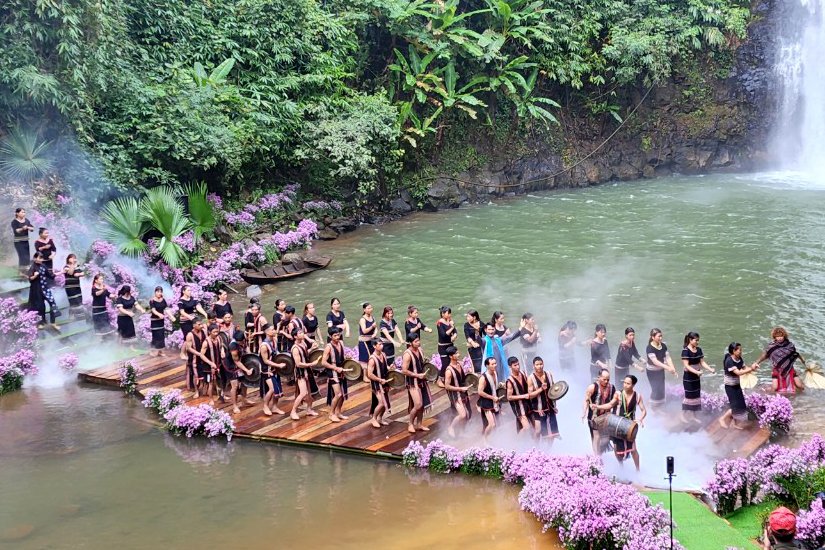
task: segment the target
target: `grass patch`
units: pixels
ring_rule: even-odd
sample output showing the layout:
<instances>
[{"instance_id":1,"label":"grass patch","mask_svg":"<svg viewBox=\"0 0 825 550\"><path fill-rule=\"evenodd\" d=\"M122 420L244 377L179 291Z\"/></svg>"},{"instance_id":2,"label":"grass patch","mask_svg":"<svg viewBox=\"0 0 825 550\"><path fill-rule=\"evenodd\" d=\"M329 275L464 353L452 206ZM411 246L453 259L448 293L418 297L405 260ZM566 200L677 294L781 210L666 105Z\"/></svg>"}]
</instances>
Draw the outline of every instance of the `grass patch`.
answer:
<instances>
[{"instance_id":1,"label":"grass patch","mask_svg":"<svg viewBox=\"0 0 825 550\"><path fill-rule=\"evenodd\" d=\"M673 536L688 550L717 550L730 547L752 550L758 547L755 542L744 533L734 528L723 519L716 515L701 502L688 493L674 492L673 497L674 518L676 525ZM644 493L653 504L662 504L665 509L669 509L668 492L653 491Z\"/></svg>"},{"instance_id":2,"label":"grass patch","mask_svg":"<svg viewBox=\"0 0 825 550\"><path fill-rule=\"evenodd\" d=\"M758 504L736 509L727 519L733 527L747 537L754 538L762 535L762 526L765 519L770 512L781 504L777 501L769 500Z\"/></svg>"}]
</instances>

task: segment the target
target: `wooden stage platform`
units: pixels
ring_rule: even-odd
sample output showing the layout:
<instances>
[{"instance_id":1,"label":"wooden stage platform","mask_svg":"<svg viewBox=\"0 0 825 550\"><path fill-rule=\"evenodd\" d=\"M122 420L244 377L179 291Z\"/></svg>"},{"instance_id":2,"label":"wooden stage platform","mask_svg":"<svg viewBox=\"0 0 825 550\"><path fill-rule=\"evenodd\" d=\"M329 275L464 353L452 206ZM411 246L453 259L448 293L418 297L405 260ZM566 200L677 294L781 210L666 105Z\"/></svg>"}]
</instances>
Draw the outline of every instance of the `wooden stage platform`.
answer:
<instances>
[{"instance_id":1,"label":"wooden stage platform","mask_svg":"<svg viewBox=\"0 0 825 550\"><path fill-rule=\"evenodd\" d=\"M406 446L414 439L423 443L440 438L448 442L447 426L453 417L445 391L434 384L430 385L434 406L425 416L424 424L432 431L410 434L407 430L407 397L405 389L392 390L391 397L393 414L389 416L390 425L379 428L371 427L369 416L371 393L368 385L362 382L350 383L349 398L345 403L344 412L350 418L335 424L327 419L326 383L322 380L319 384L322 395L316 396L314 407L320 414L316 417L305 417L302 409L300 421L292 421L288 415L265 416L259 403L259 392L250 388L249 396L254 404L233 415L231 404L215 403L217 407L232 415L236 425L235 437L256 439L398 459ZM193 393L185 390L184 369L183 361L177 356L155 357L144 355L132 360L140 369L138 392L142 394L147 388L180 389L189 405L208 402L206 398L192 399ZM716 417L708 416L703 428L720 452L720 456L733 457L747 457L769 440L769 431L764 429L737 430L721 428ZM115 387L119 385L119 369L123 362L117 362L98 369L77 374L80 379L90 383ZM285 396L279 403L280 409L288 411L292 408L295 386L284 385ZM513 421L509 407L505 405L501 429L512 430ZM481 434L481 421L475 413L466 432ZM576 415L579 411L577 397L566 396L576 400Z\"/></svg>"}]
</instances>

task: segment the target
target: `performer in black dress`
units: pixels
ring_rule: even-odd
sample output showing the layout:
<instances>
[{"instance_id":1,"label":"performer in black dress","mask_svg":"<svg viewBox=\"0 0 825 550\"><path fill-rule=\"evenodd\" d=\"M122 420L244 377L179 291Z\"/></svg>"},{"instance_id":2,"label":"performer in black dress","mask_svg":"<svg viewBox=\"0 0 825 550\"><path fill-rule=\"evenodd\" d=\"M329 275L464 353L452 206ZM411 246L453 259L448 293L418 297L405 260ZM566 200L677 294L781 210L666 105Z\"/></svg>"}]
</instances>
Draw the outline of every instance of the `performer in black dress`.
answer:
<instances>
[{"instance_id":1,"label":"performer in black dress","mask_svg":"<svg viewBox=\"0 0 825 550\"><path fill-rule=\"evenodd\" d=\"M635 344L635 331L631 326L625 329L625 337L619 344L614 370L614 379L618 380L622 380L630 374L630 367L636 361L640 360L641 358Z\"/></svg>"},{"instance_id":2,"label":"performer in black dress","mask_svg":"<svg viewBox=\"0 0 825 550\"><path fill-rule=\"evenodd\" d=\"M536 356L533 360L533 372L528 378L528 391L532 399L531 407L536 440L542 437L548 438L551 444L560 435L557 420L558 411L555 402L549 398L548 392L554 383L552 375L544 370L544 363L542 357Z\"/></svg>"},{"instance_id":3,"label":"performer in black dress","mask_svg":"<svg viewBox=\"0 0 825 550\"><path fill-rule=\"evenodd\" d=\"M448 428L448 434L452 437L456 436L456 429L459 425L463 429L472 416L472 409L468 392L471 386L466 384L466 376L460 363L460 355L456 347L452 346L444 350L450 358L450 362L445 370L445 378L444 387L450 402L450 406L456 413Z\"/></svg>"},{"instance_id":4,"label":"performer in black dress","mask_svg":"<svg viewBox=\"0 0 825 550\"><path fill-rule=\"evenodd\" d=\"M305 328L301 326L295 333L295 343L291 351L292 357L295 364L295 376L297 383L298 393L294 400L293 407L290 414L291 420L300 420L299 409L302 404L306 404L306 413L308 417L313 416L318 416L318 413L313 410L313 396L319 393L318 387L315 380L313 370L314 363L308 362L308 354L309 350L308 345L309 341L306 337Z\"/></svg>"},{"instance_id":5,"label":"performer in black dress","mask_svg":"<svg viewBox=\"0 0 825 550\"><path fill-rule=\"evenodd\" d=\"M78 265L76 255L72 253L67 256L63 272L65 280L64 287L69 305L69 313L72 315L82 314L83 309L82 302L82 292L80 282L80 277L82 277L84 272Z\"/></svg>"},{"instance_id":6,"label":"performer in black dress","mask_svg":"<svg viewBox=\"0 0 825 550\"><path fill-rule=\"evenodd\" d=\"M752 365L745 367L742 357L742 349L740 344L736 342L731 342L728 347L724 359L724 389L729 401L730 407L719 420L720 424L725 428L732 427L739 430L743 429L749 417L745 399L740 382L740 376L753 372L757 368Z\"/></svg>"},{"instance_id":7,"label":"performer in black dress","mask_svg":"<svg viewBox=\"0 0 825 550\"><path fill-rule=\"evenodd\" d=\"M609 346L606 340L606 328L604 324L597 324L595 328L594 335L590 342L590 353L591 357L590 364L590 376L591 380L597 379L601 369L609 369L610 361L610 353Z\"/></svg>"},{"instance_id":8,"label":"performer in black dress","mask_svg":"<svg viewBox=\"0 0 825 550\"><path fill-rule=\"evenodd\" d=\"M422 332L427 332L432 333L432 329L426 326L419 318L419 311L417 307L411 305L407 307L408 312L408 316L405 322L404 328L405 330L405 335L414 334L418 335L420 337Z\"/></svg>"},{"instance_id":9,"label":"performer in black dress","mask_svg":"<svg viewBox=\"0 0 825 550\"><path fill-rule=\"evenodd\" d=\"M28 278L30 285L27 309L38 312L41 317L40 328L46 324L46 313L48 304L49 320L52 329L59 330L55 323L56 317L60 316L61 312L58 309L48 281L54 278L53 274L45 267L45 262L42 253L36 252L33 257L33 261L28 271Z\"/></svg>"},{"instance_id":10,"label":"performer in black dress","mask_svg":"<svg viewBox=\"0 0 825 550\"><path fill-rule=\"evenodd\" d=\"M383 308L382 317L379 327L380 335L384 340L384 352L389 366L395 365L396 352L395 345L403 346L403 340L397 323L394 318L394 311L392 307L388 305Z\"/></svg>"},{"instance_id":11,"label":"performer in black dress","mask_svg":"<svg viewBox=\"0 0 825 550\"><path fill-rule=\"evenodd\" d=\"M151 348L156 351L149 353L158 356L163 355L163 351L166 347L165 340L166 333L165 328L165 318L169 318L170 322L175 320L163 295L163 289L160 285L154 288L154 294L148 305L149 305L151 338Z\"/></svg>"},{"instance_id":12,"label":"performer in black dress","mask_svg":"<svg viewBox=\"0 0 825 550\"><path fill-rule=\"evenodd\" d=\"M35 240L35 249L37 252L41 252L46 269L53 273L53 264L57 250L54 241L50 238L48 229L40 227L39 230L39 238Z\"/></svg>"},{"instance_id":13,"label":"performer in black dress","mask_svg":"<svg viewBox=\"0 0 825 550\"><path fill-rule=\"evenodd\" d=\"M185 339L188 332L192 330L192 321L195 317L197 311L205 320L208 316L200 303L192 297L191 289L188 285L181 288L181 295L178 302L179 313L180 321L179 319L180 328Z\"/></svg>"},{"instance_id":14,"label":"performer in black dress","mask_svg":"<svg viewBox=\"0 0 825 550\"><path fill-rule=\"evenodd\" d=\"M344 354L344 347L341 341L343 330L337 326L328 327L329 342L325 347L322 359L322 365L330 371L327 388L327 403L330 407L330 413L329 418L331 422L338 422L349 417L342 414L343 405L348 396L348 389L347 380L344 376L343 364L345 359Z\"/></svg>"},{"instance_id":15,"label":"performer in black dress","mask_svg":"<svg viewBox=\"0 0 825 550\"><path fill-rule=\"evenodd\" d=\"M302 323L304 327L306 343L309 350L319 347L320 343L318 339L318 330L319 322L316 313L314 303L310 302L306 302L303 309Z\"/></svg>"},{"instance_id":16,"label":"performer in black dress","mask_svg":"<svg viewBox=\"0 0 825 550\"><path fill-rule=\"evenodd\" d=\"M117 330L122 343L130 343L135 341L136 335L134 322L135 308L141 313L145 313L145 311L132 295L132 290L130 285L123 285L118 292L118 297L115 301L115 306L117 310Z\"/></svg>"},{"instance_id":17,"label":"performer in black dress","mask_svg":"<svg viewBox=\"0 0 825 550\"><path fill-rule=\"evenodd\" d=\"M637 421L639 427L644 427L644 420L647 414L642 396L635 391L635 387L639 379L634 375L628 375L623 378L623 387L622 391L618 392L615 397L616 402L614 414L633 420ZM628 441L624 439L616 437L610 437L614 447L614 453L618 461L621 463L626 459L628 454L632 456L636 470L639 471L640 466L639 455L635 441ZM641 410L641 416L636 419L636 410Z\"/></svg>"},{"instance_id":18,"label":"performer in black dress","mask_svg":"<svg viewBox=\"0 0 825 550\"><path fill-rule=\"evenodd\" d=\"M13 238L14 246L18 256L18 268L21 274L27 271L31 262L30 254L29 233L35 229L26 216L26 211L22 208L15 208L15 218L11 221L11 226L13 233Z\"/></svg>"},{"instance_id":19,"label":"performer in black dress","mask_svg":"<svg viewBox=\"0 0 825 550\"><path fill-rule=\"evenodd\" d=\"M374 428L389 425L388 421L384 420L384 414L390 412L389 373L387 358L383 351L384 347L384 342L382 338L377 338L372 342L373 352L368 361L366 372L367 379L369 380L372 392L370 412L371 418L371 424Z\"/></svg>"},{"instance_id":20,"label":"performer in black dress","mask_svg":"<svg viewBox=\"0 0 825 550\"><path fill-rule=\"evenodd\" d=\"M362 304L363 314L359 322L358 353L358 361L365 365L368 361L373 351L372 346L372 342L378 334L378 326L375 321L373 314L373 307L370 303L366 302Z\"/></svg>"},{"instance_id":21,"label":"performer in black dress","mask_svg":"<svg viewBox=\"0 0 825 550\"><path fill-rule=\"evenodd\" d=\"M328 328L337 328L341 330L341 339L350 337L350 329L349 324L344 313L341 309L341 303L338 298L332 297L330 304L330 311L326 317L326 323ZM331 335L328 335L327 342L331 341Z\"/></svg>"},{"instance_id":22,"label":"performer in black dress","mask_svg":"<svg viewBox=\"0 0 825 550\"><path fill-rule=\"evenodd\" d=\"M559 359L559 366L562 371L575 371L575 353L577 325L575 321L567 321L560 329L558 337Z\"/></svg>"},{"instance_id":23,"label":"performer in black dress","mask_svg":"<svg viewBox=\"0 0 825 550\"><path fill-rule=\"evenodd\" d=\"M447 348L454 347L454 343L458 335L452 316L451 308L447 306L442 306L439 311L440 317L436 324L438 340L438 352L441 362L441 367L438 374L438 385L443 387L443 383L446 369L450 362L450 357L446 352Z\"/></svg>"},{"instance_id":24,"label":"performer in black dress","mask_svg":"<svg viewBox=\"0 0 825 550\"><path fill-rule=\"evenodd\" d=\"M681 357L684 368L683 377L684 398L682 404L682 413L681 418L684 423L693 422L699 424L703 423L696 417L696 412L701 410L701 377L704 369L711 373L716 372L705 362L702 349L698 346L699 334L695 332L689 332L685 337Z\"/></svg>"},{"instance_id":25,"label":"performer in black dress","mask_svg":"<svg viewBox=\"0 0 825 550\"><path fill-rule=\"evenodd\" d=\"M509 329L506 325L504 315L502 311L495 311L492 315L490 323L494 328L495 332L495 336L505 339L510 333Z\"/></svg>"},{"instance_id":26,"label":"performer in black dress","mask_svg":"<svg viewBox=\"0 0 825 550\"><path fill-rule=\"evenodd\" d=\"M663 341L663 335L661 330L657 328L653 328L650 332L650 339L646 349L646 354L647 362L646 371L649 383L651 387L651 395L650 400L651 406L657 406L665 403L666 398L665 393L665 371L669 372L674 376L679 376L674 366L666 344Z\"/></svg>"},{"instance_id":27,"label":"performer in black dress","mask_svg":"<svg viewBox=\"0 0 825 550\"><path fill-rule=\"evenodd\" d=\"M522 315L521 332L520 341L522 349L522 358L525 374L529 373L528 369L532 366L534 357L536 357L538 344L541 340L541 335L535 323L535 319L533 314L528 312Z\"/></svg>"},{"instance_id":28,"label":"performer in black dress","mask_svg":"<svg viewBox=\"0 0 825 550\"><path fill-rule=\"evenodd\" d=\"M424 359L421 349L420 336L416 333L408 333L407 337L408 349L403 353L401 371L405 378L405 382L408 394L408 409L409 413L408 432L413 433L417 431L431 431L423 425L424 411L431 407L431 397L426 379L426 371L424 367Z\"/></svg>"},{"instance_id":29,"label":"performer in black dress","mask_svg":"<svg viewBox=\"0 0 825 550\"><path fill-rule=\"evenodd\" d=\"M509 357L508 362L510 374L505 383L507 399L511 406L516 422L516 434L526 429L532 435L533 428L531 403L534 396L528 391L528 382L527 378L521 370L518 358L514 357Z\"/></svg>"},{"instance_id":30,"label":"performer in black dress","mask_svg":"<svg viewBox=\"0 0 825 550\"><path fill-rule=\"evenodd\" d=\"M92 316L94 328L97 335L102 336L106 336L114 332L109 316L107 305L107 301L111 299L111 294L105 284L103 273L98 273L94 277L91 290L92 296Z\"/></svg>"},{"instance_id":31,"label":"performer in black dress","mask_svg":"<svg viewBox=\"0 0 825 550\"><path fill-rule=\"evenodd\" d=\"M466 321L464 325L464 333L468 348L468 354L471 360L473 367L474 373L480 373L482 369L483 351L483 328L480 319L479 313L475 310L469 310L466 316Z\"/></svg>"},{"instance_id":32,"label":"performer in black dress","mask_svg":"<svg viewBox=\"0 0 825 550\"><path fill-rule=\"evenodd\" d=\"M217 299L213 304L211 309L215 316L219 321L223 319L227 313L235 315L231 304L228 300L228 293L224 288L217 291Z\"/></svg>"}]
</instances>

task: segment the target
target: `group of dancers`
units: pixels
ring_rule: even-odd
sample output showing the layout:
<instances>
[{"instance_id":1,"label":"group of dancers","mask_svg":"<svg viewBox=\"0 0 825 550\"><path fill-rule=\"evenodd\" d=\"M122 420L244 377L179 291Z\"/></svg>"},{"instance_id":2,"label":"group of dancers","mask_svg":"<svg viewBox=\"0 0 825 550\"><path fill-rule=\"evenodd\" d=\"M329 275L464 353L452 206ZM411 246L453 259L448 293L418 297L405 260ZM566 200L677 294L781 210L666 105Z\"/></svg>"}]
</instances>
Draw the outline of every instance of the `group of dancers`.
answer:
<instances>
[{"instance_id":1,"label":"group of dancers","mask_svg":"<svg viewBox=\"0 0 825 550\"><path fill-rule=\"evenodd\" d=\"M162 287L157 287L145 308L137 302L129 285L121 286L117 296L110 296L102 273L93 276L91 316L97 333L104 336L113 332L107 301L113 301L117 314L117 333L124 343L136 340L135 314L149 313L152 353L163 354L166 347L166 319L179 325L184 338L180 354L186 365L187 387L197 396L231 401L234 414L250 404L243 378L254 375L244 356L252 354L261 360L260 401L264 415L287 415L299 421L302 407L306 416L318 416L313 407L313 395L318 395L320 378L326 378L330 422L348 419L343 409L348 396L343 339L350 337L351 327L337 298L332 299L324 328L312 303L305 303L301 315L283 300L276 300L271 321L262 313L261 304L253 299L239 324L224 289L207 310L184 285L174 313L164 296ZM559 437L557 400L550 391L556 381L537 351L542 337L532 313L522 314L517 331L508 329L503 312L494 311L489 322L483 322L477 310L466 312L462 339L449 306L439 308L435 329L441 366L435 383L446 391L454 416L447 429L451 437L464 427L476 411L481 417L483 438L496 429L503 400L511 405L517 431L551 442ZM607 436L608 417L619 416L643 426L647 411L644 398L635 390L638 380L631 367L645 373L650 387L649 405L654 408L665 402L665 374L679 376L660 329L651 329L644 356L637 349L634 328L626 328L613 361L604 324L596 324L593 337L578 341L576 322L568 321L558 331L558 364L562 374L575 376L575 349L579 344L590 348L589 381L584 398L582 420L588 423L594 452L604 453L609 439L619 461L631 456L638 469L639 455L633 440ZM428 431L423 414L432 404L425 356L421 347L421 334L435 332L422 321L417 307L409 305L403 327L396 320L392 306L385 306L377 320L372 305L364 302L357 326L358 359L372 392L370 419L376 429L388 424L391 373L396 370L403 376L408 398L408 432ZM723 426L742 430L748 417L739 377L754 371L764 360L771 360L774 391L793 392L803 388L793 366L797 359L805 363L781 326L772 330L771 343L753 364L745 366L740 343L731 342L724 358L724 385L731 407L720 420ZM55 320L60 314L49 280L53 279L56 248L46 228L40 228L29 265L29 234L35 230L20 208L11 224L20 265L30 282L29 306L56 330ZM686 333L681 353L683 390L681 421L701 423L695 415L701 408L701 376L716 371L707 363L696 332ZM84 274L74 254L68 255L63 271L70 315L83 313L80 279ZM290 412L282 410L284 353L295 365L286 382L297 387ZM518 340L521 354L507 354L507 346ZM465 344L470 364L462 363L460 340ZM396 368L396 355L401 348L400 368ZM611 372L620 388L610 384ZM470 400L471 393L478 393L475 405Z\"/></svg>"}]
</instances>

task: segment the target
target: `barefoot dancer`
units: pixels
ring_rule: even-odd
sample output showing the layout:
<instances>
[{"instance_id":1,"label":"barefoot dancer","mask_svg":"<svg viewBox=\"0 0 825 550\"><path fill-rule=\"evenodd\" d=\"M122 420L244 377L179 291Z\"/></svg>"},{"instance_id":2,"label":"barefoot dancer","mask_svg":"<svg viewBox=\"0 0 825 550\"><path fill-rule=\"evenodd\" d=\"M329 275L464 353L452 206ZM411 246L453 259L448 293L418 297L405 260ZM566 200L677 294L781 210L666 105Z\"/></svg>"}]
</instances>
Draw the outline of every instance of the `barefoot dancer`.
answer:
<instances>
[{"instance_id":1,"label":"barefoot dancer","mask_svg":"<svg viewBox=\"0 0 825 550\"><path fill-rule=\"evenodd\" d=\"M206 335L203 329L203 321L199 318L193 319L193 328L186 337L183 344L182 349L186 362L185 366L186 370L186 380L193 380L193 386L186 388L193 390L195 399L200 398L200 377L197 372L199 368L205 370L201 366L203 360L202 351L202 345L206 338ZM208 374L212 370L211 369L203 373Z\"/></svg>"},{"instance_id":2,"label":"barefoot dancer","mask_svg":"<svg viewBox=\"0 0 825 550\"><path fill-rule=\"evenodd\" d=\"M396 351L395 345L403 346L403 337L400 333L398 325L394 318L394 311L392 307L388 305L383 308L382 318L380 322L380 335L385 340L384 347L384 352L387 358L387 362L389 366L395 365Z\"/></svg>"},{"instance_id":3,"label":"barefoot dancer","mask_svg":"<svg viewBox=\"0 0 825 550\"><path fill-rule=\"evenodd\" d=\"M447 306L442 306L439 311L440 317L436 324L438 339L438 351L441 361L441 368L439 371L437 381L438 385L443 385L446 369L450 362L450 356L446 352L447 348L454 347L454 343L458 335L452 316L451 308Z\"/></svg>"},{"instance_id":4,"label":"barefoot dancer","mask_svg":"<svg viewBox=\"0 0 825 550\"><path fill-rule=\"evenodd\" d=\"M684 339L684 346L681 356L684 368L683 377L684 398L682 404L682 414L681 419L683 423L693 422L698 424L702 423L695 414L701 410L701 376L705 370L711 373L716 372L705 362L702 349L698 346L699 334L695 332L689 332Z\"/></svg>"},{"instance_id":5,"label":"barefoot dancer","mask_svg":"<svg viewBox=\"0 0 825 550\"><path fill-rule=\"evenodd\" d=\"M377 338L372 342L373 352L369 359L367 364L366 375L370 383L372 393L370 413L371 417L371 425L376 428L390 424L383 419L383 415L390 411L389 389L388 385L389 381L389 372L387 358L383 351L385 344L382 338Z\"/></svg>"},{"instance_id":6,"label":"barefoot dancer","mask_svg":"<svg viewBox=\"0 0 825 550\"><path fill-rule=\"evenodd\" d=\"M35 229L26 216L26 211L22 208L15 208L15 217L10 224L13 231L13 236L14 246L18 256L18 269L21 274L25 273L29 266L31 261L30 256L29 234Z\"/></svg>"},{"instance_id":7,"label":"barefoot dancer","mask_svg":"<svg viewBox=\"0 0 825 550\"><path fill-rule=\"evenodd\" d=\"M265 338L261 341L259 349L264 371L261 377L261 388L263 411L266 416L271 416L273 413L282 415L287 413L278 408L278 400L283 396L282 383L277 369L284 365L274 361L276 353L275 346L276 331L273 325L267 324L262 327Z\"/></svg>"},{"instance_id":8,"label":"barefoot dancer","mask_svg":"<svg viewBox=\"0 0 825 550\"><path fill-rule=\"evenodd\" d=\"M408 317L405 322L405 334L407 335L412 333L420 337L422 331L432 333L432 329L426 326L419 318L419 311L416 306L410 305L408 308Z\"/></svg>"},{"instance_id":9,"label":"barefoot dancer","mask_svg":"<svg viewBox=\"0 0 825 550\"><path fill-rule=\"evenodd\" d=\"M170 322L175 320L163 295L163 287L157 286L154 290L154 294L149 303L151 339L151 348L156 351L151 355L161 356L165 347L165 318L169 318Z\"/></svg>"},{"instance_id":10,"label":"barefoot dancer","mask_svg":"<svg viewBox=\"0 0 825 550\"><path fill-rule=\"evenodd\" d=\"M218 388L220 388L220 397L223 402L223 387L220 376L221 366L226 355L222 353L222 345L220 337L220 330L217 324L214 323L207 326L207 337L202 344L201 351L204 358L205 365L210 367L207 393L210 399L210 405L214 405L214 397L218 392Z\"/></svg>"},{"instance_id":11,"label":"barefoot dancer","mask_svg":"<svg viewBox=\"0 0 825 550\"><path fill-rule=\"evenodd\" d=\"M258 354L261 342L264 337L263 327L267 324L266 318L260 313L260 303L252 302L249 309L245 314L246 338L250 352Z\"/></svg>"},{"instance_id":12,"label":"barefoot dancer","mask_svg":"<svg viewBox=\"0 0 825 550\"><path fill-rule=\"evenodd\" d=\"M483 341L483 328L478 311L470 309L466 315L466 321L464 325L464 333L468 348L468 354L471 360L474 373L481 373L482 369L483 353L482 345Z\"/></svg>"},{"instance_id":13,"label":"barefoot dancer","mask_svg":"<svg viewBox=\"0 0 825 550\"><path fill-rule=\"evenodd\" d=\"M521 332L520 341L522 349L522 359L524 362L524 373L530 372L527 370L533 363L533 361L537 354L537 349L538 345L541 341L541 335L535 323L535 319L533 314L528 312L522 315L523 324L523 328Z\"/></svg>"},{"instance_id":14,"label":"barefoot dancer","mask_svg":"<svg viewBox=\"0 0 825 550\"><path fill-rule=\"evenodd\" d=\"M344 312L341 309L341 303L339 299L333 296L330 303L330 311L326 317L327 328L339 328L342 332L341 339L350 337L350 328ZM330 340L331 336L328 336L328 343Z\"/></svg>"},{"instance_id":15,"label":"barefoot dancer","mask_svg":"<svg viewBox=\"0 0 825 550\"><path fill-rule=\"evenodd\" d=\"M622 380L630 374L630 366L641 359L635 343L635 330L631 327L627 327L624 332L625 336L619 345L614 367L614 375L616 380Z\"/></svg>"},{"instance_id":16,"label":"barefoot dancer","mask_svg":"<svg viewBox=\"0 0 825 550\"><path fill-rule=\"evenodd\" d=\"M413 433L417 431L430 431L422 424L425 410L431 406L431 397L426 379L426 371L424 367L424 360L421 350L421 343L418 333L409 333L407 336L408 348L402 356L402 373L406 378L406 385L408 393L408 405L409 417L408 432Z\"/></svg>"},{"instance_id":17,"label":"barefoot dancer","mask_svg":"<svg viewBox=\"0 0 825 550\"><path fill-rule=\"evenodd\" d=\"M344 347L341 341L343 330L336 326L331 326L328 331L330 341L325 347L322 359L322 365L330 371L327 388L327 403L330 407L329 418L331 422L338 422L349 417L341 414L344 402L348 395L347 380L344 376L343 364L345 360L344 353Z\"/></svg>"},{"instance_id":18,"label":"barefoot dancer","mask_svg":"<svg viewBox=\"0 0 825 550\"><path fill-rule=\"evenodd\" d=\"M506 381L506 387L507 399L510 404L514 414L516 422L516 432L517 434L526 429L530 432L533 427L531 403L534 396L528 390L528 382L527 378L521 370L518 358L514 357L508 358L508 366L510 371L510 375Z\"/></svg>"},{"instance_id":19,"label":"barefoot dancer","mask_svg":"<svg viewBox=\"0 0 825 550\"><path fill-rule=\"evenodd\" d=\"M445 353L450 357L450 361L445 370L445 376L444 387L446 391L450 402L451 408L455 411L456 415L448 427L448 432L451 437L456 437L456 427L461 426L462 430L466 427L466 423L470 420L472 414L468 390L472 387L466 384L464 371L460 362L460 355L456 347L453 346L446 348Z\"/></svg>"},{"instance_id":20,"label":"barefoot dancer","mask_svg":"<svg viewBox=\"0 0 825 550\"><path fill-rule=\"evenodd\" d=\"M123 285L118 292L118 297L115 301L115 306L118 312L117 319L117 331L120 338L121 344L135 342L136 336L134 321L135 309L141 313L145 313L145 311L132 295L132 290L130 285Z\"/></svg>"},{"instance_id":21,"label":"barefoot dancer","mask_svg":"<svg viewBox=\"0 0 825 550\"><path fill-rule=\"evenodd\" d=\"M794 363L797 358L804 366L805 360L797 351L794 344L789 340L787 331L782 327L778 326L773 329L771 333L772 342L751 366L755 368L768 358L771 362L773 367L772 374L772 387L774 391L781 393L794 393L798 390L804 390L802 382L795 374Z\"/></svg>"},{"instance_id":22,"label":"barefoot dancer","mask_svg":"<svg viewBox=\"0 0 825 550\"><path fill-rule=\"evenodd\" d=\"M732 427L739 430L743 429L748 420L749 416L744 395L740 383L740 376L753 372L757 367L753 366L745 367L742 357L742 349L740 344L736 342L731 342L728 347L723 361L724 369L724 389L729 401L730 407L719 420L722 427L727 428Z\"/></svg>"},{"instance_id":23,"label":"barefoot dancer","mask_svg":"<svg viewBox=\"0 0 825 550\"><path fill-rule=\"evenodd\" d=\"M561 371L575 371L575 354L577 323L569 319L561 328L558 335L559 361L559 366Z\"/></svg>"},{"instance_id":24,"label":"barefoot dancer","mask_svg":"<svg viewBox=\"0 0 825 550\"><path fill-rule=\"evenodd\" d=\"M47 280L55 278L46 267L41 253L37 252L33 255L33 260L28 272L28 278L30 282L30 286L27 307L28 310L38 312L41 318L38 328L45 326L47 312L46 307L48 304L50 325L53 329L58 330L55 322L60 313L57 308L55 300Z\"/></svg>"},{"instance_id":25,"label":"barefoot dancer","mask_svg":"<svg viewBox=\"0 0 825 550\"><path fill-rule=\"evenodd\" d=\"M358 335L358 360L363 366L367 364L373 352L372 345L373 340L378 334L378 326L373 315L373 307L370 303L366 302L362 304L363 314L359 320Z\"/></svg>"},{"instance_id":26,"label":"barefoot dancer","mask_svg":"<svg viewBox=\"0 0 825 550\"><path fill-rule=\"evenodd\" d=\"M56 253L56 247L54 241L50 238L48 229L41 227L39 230L39 238L35 240L34 244L36 252L40 252L43 258L43 264L50 273L53 274L53 263Z\"/></svg>"},{"instance_id":27,"label":"barefoot dancer","mask_svg":"<svg viewBox=\"0 0 825 550\"><path fill-rule=\"evenodd\" d=\"M480 408L483 428L482 434L485 439L492 431L496 426L496 416L500 413L499 398L496 393L498 385L497 366L497 361L495 357L490 356L484 359L485 373L479 378L478 389L478 407Z\"/></svg>"},{"instance_id":28,"label":"barefoot dancer","mask_svg":"<svg viewBox=\"0 0 825 550\"><path fill-rule=\"evenodd\" d=\"M294 401L293 407L290 414L291 420L300 420L299 407L306 402L306 409L307 416L318 416L318 413L313 410L313 400L312 396L318 393L318 388L312 370L314 363L308 362L307 358L308 354L308 342L304 328L299 328L295 333L295 343L292 348L291 352L295 365L295 376L297 383L298 393Z\"/></svg>"},{"instance_id":29,"label":"barefoot dancer","mask_svg":"<svg viewBox=\"0 0 825 550\"><path fill-rule=\"evenodd\" d=\"M601 369L609 369L610 365L610 355L609 346L606 340L606 326L600 323L595 326L594 336L589 343L591 357L590 366L590 380L596 380Z\"/></svg>"},{"instance_id":30,"label":"barefoot dancer","mask_svg":"<svg viewBox=\"0 0 825 550\"><path fill-rule=\"evenodd\" d=\"M665 390L665 370L676 377L678 374L673 363L666 344L663 341L663 335L661 330L657 328L653 328L650 332L650 338L646 350L647 363L646 370L647 376L651 389L651 393L650 402L652 407L664 404L666 399Z\"/></svg>"},{"instance_id":31,"label":"barefoot dancer","mask_svg":"<svg viewBox=\"0 0 825 550\"><path fill-rule=\"evenodd\" d=\"M533 360L533 372L528 378L528 392L533 397L532 410L536 440L542 437L548 438L551 444L560 435L557 421L557 410L555 402L549 398L548 392L553 383L553 376L544 370L544 363L542 357L536 356Z\"/></svg>"},{"instance_id":32,"label":"barefoot dancer","mask_svg":"<svg viewBox=\"0 0 825 550\"><path fill-rule=\"evenodd\" d=\"M639 379L634 375L626 375L623 380L623 390L613 399L617 401L615 414L635 421L635 415L637 407L641 412L641 416L637 420L639 427L644 427L644 420L647 414L644 404L642 396L635 391L635 387ZM639 455L635 441L629 441L619 438L611 438L614 446L614 453L618 461L622 464L629 453L632 457L636 470L639 471L640 467Z\"/></svg>"},{"instance_id":33,"label":"barefoot dancer","mask_svg":"<svg viewBox=\"0 0 825 550\"><path fill-rule=\"evenodd\" d=\"M72 253L67 256L63 272L65 280L64 287L69 305L69 314L75 316L83 314L82 293L80 282L80 278L84 273L78 264L76 255Z\"/></svg>"},{"instance_id":34,"label":"barefoot dancer","mask_svg":"<svg viewBox=\"0 0 825 550\"><path fill-rule=\"evenodd\" d=\"M233 340L226 346L224 363L230 387L230 400L235 414L240 413L238 398L239 394L241 398L240 406L246 406L249 404L246 399L247 391L247 387L240 383L240 377L252 374L251 370L246 368L241 359L244 352L243 344ZM238 333L242 338L243 333L239 331Z\"/></svg>"}]
</instances>

